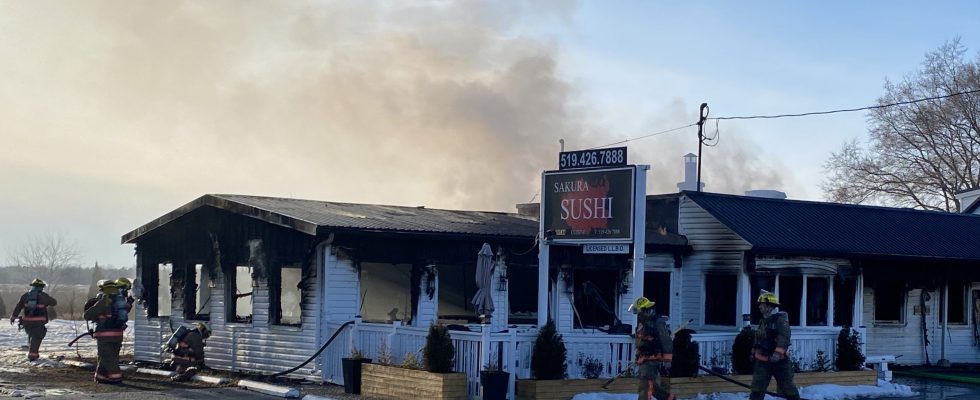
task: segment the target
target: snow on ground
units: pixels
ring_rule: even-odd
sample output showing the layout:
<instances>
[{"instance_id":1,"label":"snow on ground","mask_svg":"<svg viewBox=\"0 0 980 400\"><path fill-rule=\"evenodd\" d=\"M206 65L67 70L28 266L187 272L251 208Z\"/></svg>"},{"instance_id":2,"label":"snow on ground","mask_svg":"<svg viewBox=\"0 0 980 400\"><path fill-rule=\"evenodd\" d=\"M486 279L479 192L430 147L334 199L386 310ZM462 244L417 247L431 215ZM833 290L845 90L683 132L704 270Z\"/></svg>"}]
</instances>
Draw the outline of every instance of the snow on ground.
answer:
<instances>
[{"instance_id":1,"label":"snow on ground","mask_svg":"<svg viewBox=\"0 0 980 400\"><path fill-rule=\"evenodd\" d=\"M856 386L847 386L827 384L816 385L800 388L801 397L810 400L848 400L860 398L869 398L890 396L909 397L916 395L908 386L895 384L879 380L877 386L860 385ZM574 396L572 400L634 400L637 394L585 393ZM696 400L743 400L748 399L748 393L713 393L711 394L700 394L692 398ZM777 400L778 398L767 395L765 400Z\"/></svg>"},{"instance_id":2,"label":"snow on ground","mask_svg":"<svg viewBox=\"0 0 980 400\"><path fill-rule=\"evenodd\" d=\"M40 353L41 359L31 363L27 359L28 342L26 332L18 330L16 323L12 325L0 320L0 372L15 373L29 373L31 367L50 367L59 368L65 366L59 361L64 358L76 359L80 356L88 358L96 358L96 342L90 337L81 338L71 349L66 344L80 334L87 331L85 321L52 320L47 325L48 331L45 338L42 342ZM131 326L126 331L121 354L132 354L133 348L133 330Z\"/></svg>"}]
</instances>

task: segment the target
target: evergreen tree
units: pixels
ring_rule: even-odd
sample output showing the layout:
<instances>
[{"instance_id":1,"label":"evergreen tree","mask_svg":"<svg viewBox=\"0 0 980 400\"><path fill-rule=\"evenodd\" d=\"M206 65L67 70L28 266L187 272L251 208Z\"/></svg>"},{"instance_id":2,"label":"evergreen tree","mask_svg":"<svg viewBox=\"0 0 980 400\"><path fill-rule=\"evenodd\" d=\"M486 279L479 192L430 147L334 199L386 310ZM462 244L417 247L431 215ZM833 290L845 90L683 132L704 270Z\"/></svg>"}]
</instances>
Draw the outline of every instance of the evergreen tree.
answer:
<instances>
[{"instance_id":1,"label":"evergreen tree","mask_svg":"<svg viewBox=\"0 0 980 400\"><path fill-rule=\"evenodd\" d=\"M836 365L838 371L849 371L860 370L864 364L865 357L861 352L861 346L860 337L857 331L848 326L844 326L839 333L837 343L837 355Z\"/></svg>"},{"instance_id":2,"label":"evergreen tree","mask_svg":"<svg viewBox=\"0 0 980 400\"><path fill-rule=\"evenodd\" d=\"M532 378L546 380L551 379L562 379L566 377L567 373L567 350L564 344L562 335L557 333L555 325L553 321L549 321L539 332L532 353L531 366Z\"/></svg>"},{"instance_id":3,"label":"evergreen tree","mask_svg":"<svg viewBox=\"0 0 980 400\"><path fill-rule=\"evenodd\" d=\"M426 340L426 347L423 349L426 369L430 372L441 373L447 373L452 371L455 352L451 337L446 327L441 325L432 325L429 330Z\"/></svg>"},{"instance_id":4,"label":"evergreen tree","mask_svg":"<svg viewBox=\"0 0 980 400\"><path fill-rule=\"evenodd\" d=\"M676 377L692 377L697 376L700 358L698 342L692 340L694 331L689 329L683 329L674 335L673 344L673 359L672 363L671 376Z\"/></svg>"},{"instance_id":5,"label":"evergreen tree","mask_svg":"<svg viewBox=\"0 0 980 400\"><path fill-rule=\"evenodd\" d=\"M745 375L753 373L752 354L752 350L754 343L754 329L750 326L745 326L739 333L734 340L732 348L732 366L735 373Z\"/></svg>"}]
</instances>

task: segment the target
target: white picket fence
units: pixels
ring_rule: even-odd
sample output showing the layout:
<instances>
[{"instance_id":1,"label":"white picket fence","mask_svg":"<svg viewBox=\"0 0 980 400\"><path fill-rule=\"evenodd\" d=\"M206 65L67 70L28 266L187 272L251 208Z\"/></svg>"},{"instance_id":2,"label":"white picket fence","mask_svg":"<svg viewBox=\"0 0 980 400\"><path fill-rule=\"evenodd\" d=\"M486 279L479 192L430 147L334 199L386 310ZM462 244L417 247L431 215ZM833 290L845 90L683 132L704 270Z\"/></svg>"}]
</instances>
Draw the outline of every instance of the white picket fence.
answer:
<instances>
[{"instance_id":1,"label":"white picket fence","mask_svg":"<svg viewBox=\"0 0 980 400\"><path fill-rule=\"evenodd\" d=\"M537 333L536 328L511 328L503 332L480 331L481 326L472 326L472 331L450 331L456 353L454 371L466 373L470 398L480 398L479 372L489 363L501 362L502 369L510 373L509 399L514 399L515 379L531 379L530 360ZM365 357L378 363L381 350L386 349L393 364L401 364L408 353L415 353L418 360L422 360L422 350L428 332L427 328L400 325L397 321L393 324L362 323L358 321L346 329L320 358L320 369L325 382L343 383L341 357L348 357L355 347ZM571 332L562 334L567 351L568 378L582 378L587 364L601 363L600 377L606 378L614 376L625 370L633 358L633 340L630 336ZM807 370L813 363L818 350L823 352L830 362L836 359L836 340L839 330L830 328L823 330L810 330L794 332L790 354ZM695 333L692 339L698 342L702 366L731 371L731 348L737 332ZM331 335L341 324L328 325L328 330Z\"/></svg>"}]
</instances>

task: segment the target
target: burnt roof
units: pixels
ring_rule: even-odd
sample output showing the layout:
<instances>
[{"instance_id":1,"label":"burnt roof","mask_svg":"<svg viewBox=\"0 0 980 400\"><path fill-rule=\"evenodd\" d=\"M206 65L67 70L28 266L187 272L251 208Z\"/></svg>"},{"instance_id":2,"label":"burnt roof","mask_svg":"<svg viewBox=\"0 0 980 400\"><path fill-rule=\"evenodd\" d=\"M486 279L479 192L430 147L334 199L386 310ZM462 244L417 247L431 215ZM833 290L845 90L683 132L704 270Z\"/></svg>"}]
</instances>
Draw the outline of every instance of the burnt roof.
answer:
<instances>
[{"instance_id":1,"label":"burnt roof","mask_svg":"<svg viewBox=\"0 0 980 400\"><path fill-rule=\"evenodd\" d=\"M198 208L208 206L247 216L312 235L337 230L397 233L444 234L529 239L535 237L538 231L538 223L534 220L503 212L465 211L399 206L345 203L272 197L229 194L207 194L122 236L122 243L134 243L143 235Z\"/></svg>"},{"instance_id":2,"label":"burnt roof","mask_svg":"<svg viewBox=\"0 0 980 400\"><path fill-rule=\"evenodd\" d=\"M966 214L871 206L751 197L700 192L684 192L685 195L753 246L753 251L838 256L903 257L976 261L980 260L980 216Z\"/></svg>"}]
</instances>

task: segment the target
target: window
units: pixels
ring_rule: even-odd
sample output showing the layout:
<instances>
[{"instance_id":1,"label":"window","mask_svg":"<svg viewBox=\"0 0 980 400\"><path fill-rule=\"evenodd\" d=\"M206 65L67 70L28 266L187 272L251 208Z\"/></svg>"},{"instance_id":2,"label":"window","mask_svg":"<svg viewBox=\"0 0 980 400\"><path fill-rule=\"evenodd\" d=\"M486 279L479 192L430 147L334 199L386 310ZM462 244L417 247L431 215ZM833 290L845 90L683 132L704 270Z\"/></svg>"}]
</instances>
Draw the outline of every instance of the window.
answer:
<instances>
[{"instance_id":1,"label":"window","mask_svg":"<svg viewBox=\"0 0 980 400\"><path fill-rule=\"evenodd\" d=\"M671 272L646 271L644 274L644 283L643 296L655 302L655 309L658 315L669 315L670 311L671 290L670 287Z\"/></svg>"},{"instance_id":2,"label":"window","mask_svg":"<svg viewBox=\"0 0 980 400\"><path fill-rule=\"evenodd\" d=\"M781 275L778 277L779 285L778 295L780 302L780 309L788 313L789 322L791 326L799 326L801 321L800 317L803 294L803 280L802 276L785 276Z\"/></svg>"},{"instance_id":3,"label":"window","mask_svg":"<svg viewBox=\"0 0 980 400\"><path fill-rule=\"evenodd\" d=\"M853 322L853 316L856 287L856 280L852 277L843 278L840 276L834 278L834 326L851 326Z\"/></svg>"},{"instance_id":4,"label":"window","mask_svg":"<svg viewBox=\"0 0 980 400\"><path fill-rule=\"evenodd\" d=\"M734 326L736 321L737 307L736 297L738 284L736 274L707 274L705 277L705 299L704 303L705 313L705 324L710 325L715 325Z\"/></svg>"},{"instance_id":5,"label":"window","mask_svg":"<svg viewBox=\"0 0 980 400\"><path fill-rule=\"evenodd\" d=\"M275 290L271 292L273 296L270 303L273 307L274 323L284 325L293 325L297 326L301 325L301 307L302 291L299 284L302 280L302 273L301 264L284 265L279 271L280 271L276 284Z\"/></svg>"},{"instance_id":6,"label":"window","mask_svg":"<svg viewBox=\"0 0 980 400\"><path fill-rule=\"evenodd\" d=\"M156 279L157 286L156 299L157 311L155 316L160 317L168 317L172 315L171 292L171 288L170 281L173 268L171 263L167 263L165 264L158 264Z\"/></svg>"},{"instance_id":7,"label":"window","mask_svg":"<svg viewBox=\"0 0 980 400\"><path fill-rule=\"evenodd\" d=\"M412 296L412 265L401 264L362 263L360 272L361 292L361 306L360 312L364 321L377 322L390 322L394 320L401 320L407 325L411 321L414 314ZM440 299L439 312L443 312L442 298L446 285L440 285ZM440 282L443 280L443 270L439 269Z\"/></svg>"},{"instance_id":8,"label":"window","mask_svg":"<svg viewBox=\"0 0 980 400\"><path fill-rule=\"evenodd\" d=\"M190 282L186 286L186 291L184 298L184 311L186 319L195 320L210 320L211 298L211 294L210 281L207 269L201 264L196 264L186 269L187 276L185 282Z\"/></svg>"},{"instance_id":9,"label":"window","mask_svg":"<svg viewBox=\"0 0 980 400\"><path fill-rule=\"evenodd\" d=\"M538 284L538 272L537 268L529 268L517 266L508 266L507 270L508 300L510 309L509 314L508 323L513 324L536 324L538 306L537 302Z\"/></svg>"},{"instance_id":10,"label":"window","mask_svg":"<svg viewBox=\"0 0 980 400\"><path fill-rule=\"evenodd\" d=\"M807 277L807 295L806 322L807 326L827 326L827 319L829 285L827 277Z\"/></svg>"},{"instance_id":11,"label":"window","mask_svg":"<svg viewBox=\"0 0 980 400\"><path fill-rule=\"evenodd\" d=\"M966 315L967 308L966 303L966 295L968 288L966 285L958 283L950 283L948 286L948 301L949 309L947 317L947 324L965 324L967 320ZM942 318L942 314L939 314L940 318Z\"/></svg>"},{"instance_id":12,"label":"window","mask_svg":"<svg viewBox=\"0 0 980 400\"><path fill-rule=\"evenodd\" d=\"M904 283L896 280L890 280L888 281L881 281L873 288L874 306L874 321L877 323L904 323L904 314L906 294Z\"/></svg>"},{"instance_id":13,"label":"window","mask_svg":"<svg viewBox=\"0 0 980 400\"><path fill-rule=\"evenodd\" d=\"M616 325L617 314L614 308L617 292L619 276L615 271L596 269L575 269L573 273L574 291L573 296L575 309L573 313L575 328L588 328L611 327Z\"/></svg>"},{"instance_id":14,"label":"window","mask_svg":"<svg viewBox=\"0 0 980 400\"><path fill-rule=\"evenodd\" d=\"M251 323L252 319L252 306L253 292L251 274L251 268L247 266L238 266L226 272L227 316L229 322Z\"/></svg>"}]
</instances>

